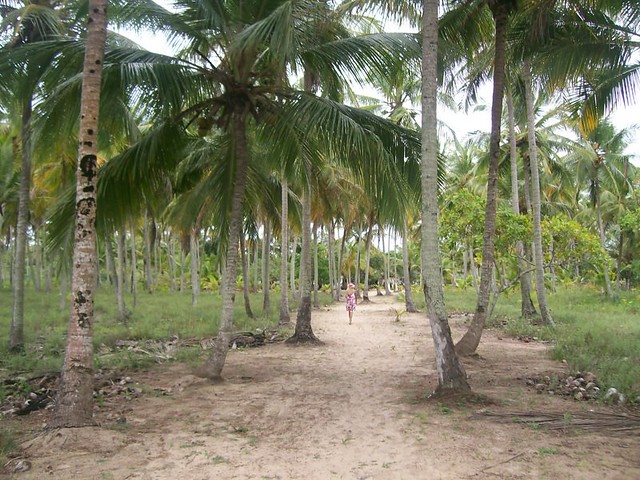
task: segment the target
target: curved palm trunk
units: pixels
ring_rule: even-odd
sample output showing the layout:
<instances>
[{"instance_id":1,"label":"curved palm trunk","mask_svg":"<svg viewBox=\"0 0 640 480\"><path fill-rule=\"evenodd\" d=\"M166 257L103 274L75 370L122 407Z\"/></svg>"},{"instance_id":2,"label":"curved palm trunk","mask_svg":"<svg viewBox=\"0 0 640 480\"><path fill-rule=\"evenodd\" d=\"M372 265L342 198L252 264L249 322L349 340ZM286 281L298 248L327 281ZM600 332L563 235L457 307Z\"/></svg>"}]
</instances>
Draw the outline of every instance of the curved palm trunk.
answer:
<instances>
[{"instance_id":1,"label":"curved palm trunk","mask_svg":"<svg viewBox=\"0 0 640 480\"><path fill-rule=\"evenodd\" d=\"M438 0L425 0L423 16L422 91L422 152L421 175L422 203L422 250L421 254L423 266L424 289L434 344L438 377L438 392L451 391L464 392L470 389L466 379L466 375L456 355L445 308L438 235L437 170L437 55L438 33Z\"/></svg>"},{"instance_id":2,"label":"curved palm trunk","mask_svg":"<svg viewBox=\"0 0 640 480\"><path fill-rule=\"evenodd\" d=\"M240 236L240 248L242 265L243 281L243 294L244 300L245 312L249 318L253 319L254 315L252 311L250 300L250 280L247 254L246 249L245 239L243 233Z\"/></svg>"},{"instance_id":3,"label":"curved palm trunk","mask_svg":"<svg viewBox=\"0 0 640 480\"><path fill-rule=\"evenodd\" d=\"M72 427L94 424L93 413L93 349L92 328L94 317L94 294L97 283L97 257L95 223L96 207L97 156L98 147L97 142L100 93L106 34L107 10L107 0L90 0L88 28L83 69L79 142L79 151L76 178L76 214L72 270L71 309L65 356L52 425Z\"/></svg>"},{"instance_id":4,"label":"curved palm trunk","mask_svg":"<svg viewBox=\"0 0 640 480\"><path fill-rule=\"evenodd\" d=\"M280 275L281 297L279 324L286 325L290 323L289 304L287 276L288 268L288 252L289 248L288 241L288 186L284 171L281 186L281 270Z\"/></svg>"},{"instance_id":5,"label":"curved palm trunk","mask_svg":"<svg viewBox=\"0 0 640 480\"><path fill-rule=\"evenodd\" d=\"M553 325L554 323L547 303L546 294L546 290L544 282L544 260L542 248L541 209L541 199L536 140L535 135L535 122L533 106L533 101L531 77L529 65L526 60L523 64L523 79L524 83L527 115L529 150L530 148L531 188L531 197L533 213L534 236L533 242L535 269L535 282L541 321L545 324Z\"/></svg>"},{"instance_id":6,"label":"curved palm trunk","mask_svg":"<svg viewBox=\"0 0 640 480\"><path fill-rule=\"evenodd\" d=\"M287 340L287 343L318 343L319 339L314 335L311 325L311 261L310 250L311 228L311 197L310 186L307 182L302 198L302 234L301 251L300 272L301 296L296 321L296 325L294 335ZM307 178L310 178L310 173L307 168Z\"/></svg>"},{"instance_id":7,"label":"curved palm trunk","mask_svg":"<svg viewBox=\"0 0 640 480\"><path fill-rule=\"evenodd\" d=\"M363 290L362 299L363 302L369 302L369 281L370 259L371 245L372 241L373 221L370 219L366 236L365 245L365 270Z\"/></svg>"},{"instance_id":8,"label":"curved palm trunk","mask_svg":"<svg viewBox=\"0 0 640 480\"><path fill-rule=\"evenodd\" d=\"M405 297L405 307L407 312L417 312L413 298L411 285L409 259L408 238L409 232L406 217L404 223L402 248L403 248L403 278Z\"/></svg>"},{"instance_id":9,"label":"curved palm trunk","mask_svg":"<svg viewBox=\"0 0 640 480\"><path fill-rule=\"evenodd\" d=\"M487 319L493 273L496 223L498 170L500 149L500 132L503 101L505 69L505 53L506 33L508 14L508 6L494 0L490 2L495 23L495 47L490 142L489 157L490 155L486 200L481 273L480 284L475 313L469 328L456 346L456 351L461 355L471 355L477 348Z\"/></svg>"},{"instance_id":10,"label":"curved palm trunk","mask_svg":"<svg viewBox=\"0 0 640 480\"><path fill-rule=\"evenodd\" d=\"M32 105L30 100L25 103L22 113L21 138L22 147L21 152L21 165L20 184L18 194L18 205L13 273L13 309L9 339L9 352L20 352L24 350L24 298L27 234L29 215L29 201L31 178L31 127Z\"/></svg>"},{"instance_id":11,"label":"curved palm trunk","mask_svg":"<svg viewBox=\"0 0 640 480\"><path fill-rule=\"evenodd\" d=\"M235 290L235 281L237 269L239 239L242 227L242 212L246 186L246 180L249 160L249 156L246 135L246 114L242 111L235 111L233 118L233 134L236 160L233 192L226 257L226 264L222 284L222 311L220 325L210 356L204 364L196 370L196 374L213 380L222 380L221 375L228 351L233 327L233 313Z\"/></svg>"},{"instance_id":12,"label":"curved palm trunk","mask_svg":"<svg viewBox=\"0 0 640 480\"><path fill-rule=\"evenodd\" d=\"M604 224L602 216L600 188L599 182L596 178L594 183L597 219L599 236L601 246L606 252L605 246L606 242ZM608 264L606 262L603 268L606 292L609 300L614 300L614 295L611 283Z\"/></svg>"},{"instance_id":13,"label":"curved palm trunk","mask_svg":"<svg viewBox=\"0 0 640 480\"><path fill-rule=\"evenodd\" d=\"M514 110L511 92L508 92L506 96L509 126L510 154L511 178L512 204L512 209L515 214L520 214L518 179L517 150L515 129ZM516 241L516 250L521 292L521 314L523 318L528 319L535 317L537 313L534 305L531 299L531 282L524 257L525 253L524 244L522 240Z\"/></svg>"}]
</instances>

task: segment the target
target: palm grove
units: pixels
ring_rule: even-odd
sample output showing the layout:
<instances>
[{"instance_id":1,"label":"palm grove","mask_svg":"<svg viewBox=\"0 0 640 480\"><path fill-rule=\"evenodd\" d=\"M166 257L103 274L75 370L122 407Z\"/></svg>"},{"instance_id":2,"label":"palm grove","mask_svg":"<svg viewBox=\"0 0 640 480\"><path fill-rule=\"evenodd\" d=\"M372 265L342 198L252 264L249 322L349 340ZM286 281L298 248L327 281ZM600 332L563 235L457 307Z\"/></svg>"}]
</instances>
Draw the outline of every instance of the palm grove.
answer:
<instances>
[{"instance_id":1,"label":"palm grove","mask_svg":"<svg viewBox=\"0 0 640 480\"><path fill-rule=\"evenodd\" d=\"M114 289L119 322L133 322L139 288L149 292L190 290L193 304L210 301L203 289L221 297L220 311L212 312L218 329L212 350L196 373L212 380L220 380L234 327L234 305L242 294L246 316L255 317L248 297L261 290L264 317L271 313L271 296L280 293L277 323L296 327L288 343L320 342L312 329L312 311L322 289L339 301L344 280L354 281L366 302L372 287L388 293L402 283L408 312L416 309L410 285L424 292L436 352L439 392L469 390L459 356L473 353L501 292L519 287L524 319L555 324L546 300L558 283L588 282L599 286L610 300L640 281L638 172L625 150L631 132L614 128L606 114L632 99L637 85L640 8L635 0L573 0L363 1L176 1L170 10L150 1L90 1L0 2L3 19L0 58L1 131L0 140L0 288L12 288L13 307L7 349L15 354L25 349L24 292L30 282L36 290L59 288L64 309L71 308L55 425L74 426L91 423L95 287ZM479 86L489 80L492 86L490 134L460 139L451 126L437 124L437 102L475 104ZM468 331L456 346L451 338L444 300L444 282L477 289L477 307ZM165 34L175 47L175 55L151 53L107 27L107 6L109 26ZM381 28L383 18L415 26L419 33L387 33ZM368 85L375 98L356 93L352 85ZM125 289L132 293L133 305L125 304Z\"/></svg>"}]
</instances>

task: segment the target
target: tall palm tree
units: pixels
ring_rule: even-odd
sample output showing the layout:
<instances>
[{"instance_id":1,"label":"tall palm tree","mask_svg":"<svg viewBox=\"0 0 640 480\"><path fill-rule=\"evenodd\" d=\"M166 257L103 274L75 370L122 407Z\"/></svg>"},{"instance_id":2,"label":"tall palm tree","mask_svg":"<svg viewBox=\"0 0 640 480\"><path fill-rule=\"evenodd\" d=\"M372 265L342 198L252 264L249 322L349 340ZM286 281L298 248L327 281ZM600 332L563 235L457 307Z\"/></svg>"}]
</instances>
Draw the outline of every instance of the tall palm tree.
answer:
<instances>
[{"instance_id":1,"label":"tall palm tree","mask_svg":"<svg viewBox=\"0 0 640 480\"><path fill-rule=\"evenodd\" d=\"M422 258L425 295L434 343L439 384L438 390L468 391L469 387L464 370L458 360L451 335L444 302L443 283L439 250L438 227L437 177L438 151L436 138L437 124L436 106L437 98L437 59L438 37L438 0L425 0L423 9L422 102L422 165L421 169L422 187Z\"/></svg>"},{"instance_id":2,"label":"tall palm tree","mask_svg":"<svg viewBox=\"0 0 640 480\"><path fill-rule=\"evenodd\" d=\"M478 346L483 328L487 318L491 284L493 276L494 260L494 251L497 205L498 170L500 153L501 123L504 91L505 75L507 22L510 14L516 7L516 1L487 0L486 4L490 10L494 20L495 26L494 59L493 64L493 90L491 110L491 133L489 151L489 170L487 183L485 221L480 286L476 308L472 322L468 330L456 346L457 352L462 355L468 355L474 352Z\"/></svg>"},{"instance_id":3,"label":"tall palm tree","mask_svg":"<svg viewBox=\"0 0 640 480\"><path fill-rule=\"evenodd\" d=\"M93 345L92 330L94 318L93 308L96 285L97 261L95 224L96 218L96 196L98 144L97 140L101 82L105 47L107 15L107 0L90 0L89 5L89 15L83 72L78 161L76 179L76 213L70 320L60 386L53 421L54 426L76 427L93 423Z\"/></svg>"}]
</instances>

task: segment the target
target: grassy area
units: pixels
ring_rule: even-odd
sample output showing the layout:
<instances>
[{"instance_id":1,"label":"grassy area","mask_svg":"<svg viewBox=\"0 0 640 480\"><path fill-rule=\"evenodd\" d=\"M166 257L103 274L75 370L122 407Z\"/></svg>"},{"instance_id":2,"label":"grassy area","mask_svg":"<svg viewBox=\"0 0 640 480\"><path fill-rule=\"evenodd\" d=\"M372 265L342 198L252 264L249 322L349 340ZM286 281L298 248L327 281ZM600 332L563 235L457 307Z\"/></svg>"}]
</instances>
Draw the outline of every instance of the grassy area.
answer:
<instances>
[{"instance_id":1,"label":"grassy area","mask_svg":"<svg viewBox=\"0 0 640 480\"><path fill-rule=\"evenodd\" d=\"M113 291L102 289L97 292L95 308L94 339L95 350L99 351L102 346L113 347L117 340L160 340L176 336L182 339L212 337L217 333L221 310L221 298L219 294L202 293L196 306L192 306L190 293L163 292L150 294L140 292L137 306L133 309L131 296L127 296L126 305L132 312L126 324L117 321L117 308ZM21 355L9 355L7 349L12 307L11 291L4 289L0 291L0 378L9 373L21 372L42 373L59 371L61 367L70 308L59 309L59 299L57 294L27 290L25 300L25 334L26 352ZM255 319L250 319L245 312L241 291L237 296L234 316L237 331L254 331L258 329L276 328L279 315L279 291L271 294L271 312L265 317L262 311L262 294L251 295L251 303ZM142 367L154 362L154 358L147 355L132 353L123 348L116 354L96 357L96 367L110 367L133 368ZM181 360L187 360L202 355L202 350L198 348L193 351L178 351L175 356ZM322 303L330 303L329 298L322 295Z\"/></svg>"},{"instance_id":2,"label":"grassy area","mask_svg":"<svg viewBox=\"0 0 640 480\"><path fill-rule=\"evenodd\" d=\"M626 291L617 303L607 302L599 291L583 286L562 289L548 297L556 324L555 328L532 325L519 318L520 306L519 292L501 296L490 326L502 328L509 334L534 336L554 342L553 357L559 360L566 360L573 371L594 371L603 386L616 388L634 400L640 393L640 294ZM135 339L199 338L214 336L217 330L221 308L220 295L203 293L196 306L191 306L191 295L167 292L139 295L139 301L126 325L117 321L116 303L112 291L100 290L96 300L96 318L94 336L96 351L103 345L110 347L119 339ZM22 355L10 355L6 352L12 303L10 291L0 289L0 377L13 372L59 372L64 352L69 309L60 310L56 293L27 291L25 310L25 329L27 352ZM253 321L245 315L241 292L237 297L235 317L237 330L253 331L257 328L276 328L279 309L279 294L274 291L271 297L272 303L271 314L267 317L262 316L262 295L252 295ZM116 354L97 357L96 367L141 368L153 362L154 358L122 349ZM465 290L446 288L447 311L474 311L477 296L471 287ZM201 348L179 350L174 356L180 361L197 362L203 355ZM424 309L424 297L417 291L414 296L420 309ZM331 303L329 296L322 293L321 304ZM126 303L131 308L132 300L129 296Z\"/></svg>"},{"instance_id":3,"label":"grassy area","mask_svg":"<svg viewBox=\"0 0 640 480\"><path fill-rule=\"evenodd\" d=\"M590 286L564 287L549 296L549 302L556 327L534 326L520 318L520 291L501 296L489 326L501 328L511 335L527 335L553 341L552 357L558 360L566 360L572 371L593 371L605 387L614 387L626 394L629 399L634 400L640 395L640 294L636 292L623 292L619 301L609 302L601 292ZM445 292L448 311L462 311L471 312L475 311L476 297L473 288L461 289L447 288ZM424 298L420 299L424 306Z\"/></svg>"}]
</instances>

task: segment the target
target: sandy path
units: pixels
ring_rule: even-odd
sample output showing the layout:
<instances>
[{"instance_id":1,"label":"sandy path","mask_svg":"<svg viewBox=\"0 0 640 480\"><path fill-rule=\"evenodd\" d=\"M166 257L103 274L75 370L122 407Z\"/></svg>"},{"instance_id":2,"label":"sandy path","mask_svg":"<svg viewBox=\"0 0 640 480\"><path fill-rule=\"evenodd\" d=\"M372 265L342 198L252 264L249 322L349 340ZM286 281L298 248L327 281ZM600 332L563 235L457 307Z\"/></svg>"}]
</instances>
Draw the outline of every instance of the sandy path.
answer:
<instances>
[{"instance_id":1,"label":"sandy path","mask_svg":"<svg viewBox=\"0 0 640 480\"><path fill-rule=\"evenodd\" d=\"M292 347L282 344L230 352L224 372L227 381L217 386L190 375L186 367L176 364L131 376L146 388L171 388L170 396L150 395L109 405L97 413L104 427L38 438L27 450L33 468L14 477L28 479L311 479L540 479L553 478L589 480L640 478L640 440L583 433L557 434L520 426L468 418L478 407L465 405L452 409L420 399L436 386L430 331L424 314L404 314L397 323L391 303L396 298L372 297L375 303L358 306L353 325L348 325L343 304L313 312L314 331L326 344L318 347ZM525 377L548 372L562 372L562 366L545 358L545 345L500 338L487 331L479 352L481 357L464 362L473 388L499 401L494 410L526 411L530 409L581 410L593 405L537 394L526 387ZM456 339L464 330L460 320L452 322ZM114 412L123 417L120 424L113 421Z\"/></svg>"}]
</instances>

